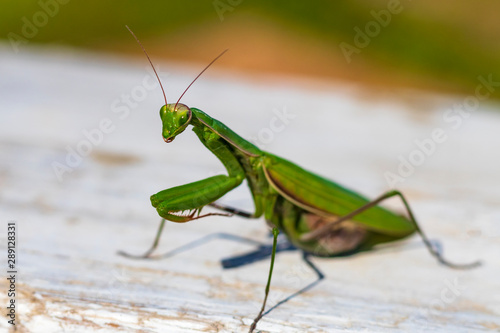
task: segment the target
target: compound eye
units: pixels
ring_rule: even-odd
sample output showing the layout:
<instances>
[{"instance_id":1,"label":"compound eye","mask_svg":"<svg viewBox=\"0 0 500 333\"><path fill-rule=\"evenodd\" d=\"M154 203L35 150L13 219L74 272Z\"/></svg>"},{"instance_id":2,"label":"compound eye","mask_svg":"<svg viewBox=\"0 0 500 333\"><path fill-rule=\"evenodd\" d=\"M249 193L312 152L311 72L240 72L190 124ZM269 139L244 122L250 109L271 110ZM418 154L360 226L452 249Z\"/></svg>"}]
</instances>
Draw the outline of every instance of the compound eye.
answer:
<instances>
[{"instance_id":1,"label":"compound eye","mask_svg":"<svg viewBox=\"0 0 500 333\"><path fill-rule=\"evenodd\" d=\"M165 105L161 107L159 112L160 114L160 118L163 119L166 115L168 112L167 108Z\"/></svg>"},{"instance_id":2,"label":"compound eye","mask_svg":"<svg viewBox=\"0 0 500 333\"><path fill-rule=\"evenodd\" d=\"M190 108L185 105L181 104L179 104L175 110L176 118L179 126L183 126L187 124L190 120L192 115L192 112Z\"/></svg>"}]
</instances>

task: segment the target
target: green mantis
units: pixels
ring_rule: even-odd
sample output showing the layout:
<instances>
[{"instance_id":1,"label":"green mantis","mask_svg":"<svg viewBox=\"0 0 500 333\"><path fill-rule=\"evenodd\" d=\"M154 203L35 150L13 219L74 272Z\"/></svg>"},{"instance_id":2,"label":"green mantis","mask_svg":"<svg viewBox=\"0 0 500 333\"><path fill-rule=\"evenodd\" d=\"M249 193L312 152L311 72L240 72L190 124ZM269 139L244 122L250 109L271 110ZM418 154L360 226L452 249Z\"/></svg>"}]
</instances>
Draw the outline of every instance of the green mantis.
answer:
<instances>
[{"instance_id":1,"label":"green mantis","mask_svg":"<svg viewBox=\"0 0 500 333\"><path fill-rule=\"evenodd\" d=\"M404 195L396 190L385 193L374 200L370 200L334 182L303 169L291 162L261 149L241 137L221 122L198 109L179 103L183 95L196 80L224 51L207 66L191 83L176 103L167 103L164 89L165 105L160 108L163 140L169 143L191 126L203 145L217 157L227 170L227 175L219 175L161 191L151 196L151 202L162 219L153 247L143 257L148 257L156 247L166 220L179 223L184 223L212 215L237 215L254 220L263 216L272 229L273 245L270 267L261 310L255 318L249 331L253 331L264 312L269 292L275 258L278 234L283 232L293 245L307 253L325 257L370 248L377 244L393 241L418 233L431 254L441 263L452 268L469 268L477 266L479 262L461 265L447 262L430 242L418 224ZM254 212L247 212L215 203L218 199L241 184L246 178L255 206ZM378 205L391 197L398 197L403 203L407 216L400 215ZM211 206L222 212L200 215L205 206Z\"/></svg>"}]
</instances>

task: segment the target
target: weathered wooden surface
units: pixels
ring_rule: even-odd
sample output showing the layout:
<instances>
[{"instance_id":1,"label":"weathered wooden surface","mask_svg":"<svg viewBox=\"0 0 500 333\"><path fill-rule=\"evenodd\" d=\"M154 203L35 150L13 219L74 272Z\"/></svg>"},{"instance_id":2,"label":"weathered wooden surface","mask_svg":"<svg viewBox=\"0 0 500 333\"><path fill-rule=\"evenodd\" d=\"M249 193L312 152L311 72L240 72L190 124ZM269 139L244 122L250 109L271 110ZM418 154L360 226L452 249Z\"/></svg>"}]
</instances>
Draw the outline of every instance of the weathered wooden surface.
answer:
<instances>
[{"instance_id":1,"label":"weathered wooden surface","mask_svg":"<svg viewBox=\"0 0 500 333\"><path fill-rule=\"evenodd\" d=\"M163 101L160 90L141 90L142 83L154 84L145 65L117 59L63 52L32 51L16 55L2 48L0 67L0 202L2 250L5 246L7 220L18 221L18 330L32 332L245 332L261 305L268 267L268 260L232 270L222 270L219 260L252 250L252 246L221 239L160 261L136 261L117 256L117 249L137 253L148 249L160 220L149 202L149 195L168 187L196 180L224 171L215 158L209 154L189 130L167 146L161 139L158 111ZM360 88L275 78L238 77L212 69L192 88L183 101L207 112L247 138L254 137L260 146L372 197L389 189L384 172L397 172L399 154L406 158L417 148L415 141L431 137L433 129L442 128L449 137L403 182L396 185L408 195L422 226L432 239L440 239L448 259L461 263L481 258L484 266L470 271L451 270L436 263L416 236L393 246L351 257L313 260L327 278L309 291L278 307L263 319L257 328L264 332L332 332L439 331L463 332L500 330L500 172L500 114L497 106L486 101L456 128L443 120L443 113L465 97L435 97L400 91L373 93ZM185 224L167 224L160 251L172 249L209 234L222 231L269 243L265 222L238 218L212 217ZM273 304L316 279L314 274L302 261L298 251L278 254L269 305ZM52 162L66 163L67 147L74 149L86 139L83 130L93 130L107 117L113 127L81 162L57 180ZM170 102L177 98L199 69L171 64L158 64ZM247 209L253 209L245 186L231 194L224 203ZM127 116L123 103L115 104L125 94L139 96L140 91L148 91L143 100L132 97ZM5 278L0 279L0 304L7 304ZM286 121L273 119L286 110L291 115ZM10 328L3 316L0 329ZM401 207L396 200L388 206Z\"/></svg>"}]
</instances>

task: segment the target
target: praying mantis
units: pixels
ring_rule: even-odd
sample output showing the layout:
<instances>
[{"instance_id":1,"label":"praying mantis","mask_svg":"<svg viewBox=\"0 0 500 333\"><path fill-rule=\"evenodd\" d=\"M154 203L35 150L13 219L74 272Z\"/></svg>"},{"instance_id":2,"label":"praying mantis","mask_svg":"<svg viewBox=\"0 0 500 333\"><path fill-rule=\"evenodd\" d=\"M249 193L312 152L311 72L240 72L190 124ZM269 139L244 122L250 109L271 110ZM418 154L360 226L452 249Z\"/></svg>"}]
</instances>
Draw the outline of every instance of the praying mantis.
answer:
<instances>
[{"instance_id":1,"label":"praying mantis","mask_svg":"<svg viewBox=\"0 0 500 333\"><path fill-rule=\"evenodd\" d=\"M306 253L317 256L328 257L371 248L378 244L402 239L415 233L419 234L430 253L441 263L451 268L466 269L478 266L480 262L465 264L454 264L444 259L419 226L405 196L399 190L392 190L370 200L332 181L308 171L285 159L260 149L234 132L228 127L199 109L179 103L186 92L205 70L227 51L223 52L204 68L181 95L176 103L168 103L162 84L146 51L133 32L127 27L142 48L154 70L164 96L165 104L159 109L162 123L162 135L165 142L170 143L190 126L204 146L218 158L227 171L227 175L219 175L161 191L151 196L151 203L162 219L152 247L142 256L123 255L131 257L148 258L156 248L166 220L178 223L184 223L214 215L230 216L235 215L254 220L263 216L272 230L273 241L269 272L261 308L248 331L253 332L263 315L269 293L276 253L279 233L284 233L292 245ZM240 185L246 178L255 208L253 213L215 203L224 195ZM379 205L384 201L397 196L403 203L407 216L400 215ZM201 210L208 205L222 212L201 215Z\"/></svg>"}]
</instances>

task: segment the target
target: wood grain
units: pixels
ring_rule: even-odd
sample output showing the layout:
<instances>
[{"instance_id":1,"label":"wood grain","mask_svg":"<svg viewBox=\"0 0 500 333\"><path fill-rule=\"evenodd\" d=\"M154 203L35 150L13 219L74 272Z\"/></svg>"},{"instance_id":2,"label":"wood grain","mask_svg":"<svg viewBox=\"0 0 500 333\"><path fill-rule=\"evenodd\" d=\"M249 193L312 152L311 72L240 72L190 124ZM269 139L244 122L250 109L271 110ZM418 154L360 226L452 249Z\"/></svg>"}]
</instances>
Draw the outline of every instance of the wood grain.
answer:
<instances>
[{"instance_id":1,"label":"wood grain","mask_svg":"<svg viewBox=\"0 0 500 333\"><path fill-rule=\"evenodd\" d=\"M0 201L2 244L5 249L7 221L16 220L18 228L18 331L29 332L246 332L262 302L269 262L265 260L236 269L222 270L220 260L254 250L252 245L219 239L162 260L133 260L117 256L118 249L140 254L150 246L160 220L149 202L149 196L159 190L225 172L216 159L207 152L189 130L167 146L161 139L158 112L162 102L160 89L146 89L153 84L145 64L128 63L122 60L64 50L53 51L36 49L17 55L2 47L0 86L1 119L0 148ZM257 326L263 332L341 332L432 331L473 332L500 331L500 236L499 185L500 117L497 106L486 101L456 128L442 119L445 111L464 100L462 96L432 96L406 91L389 91L378 99L368 98L369 87L346 86L339 83L301 82L279 77L233 77L230 72L208 72L186 95L183 103L199 108L270 151L372 197L390 189L383 174L397 171L400 157L407 158L418 147L414 140L428 139L435 128L442 128L449 137L397 187L407 194L419 220L431 239L440 239L446 257L459 263L482 259L483 267L469 271L452 270L439 265L428 253L417 236L373 252L332 259L312 259L327 277L320 284L267 314ZM159 251L168 251L215 232L226 232L270 244L265 221L236 218L212 217L185 224L167 224ZM315 274L304 264L298 251L278 254L270 297L270 307L315 280ZM99 127L104 118L109 120L114 130L103 134L100 142L59 180L54 170L54 161L67 166L68 151L84 145L87 133ZM159 63L169 100L174 101L198 70L177 64ZM249 210L253 208L245 186L232 192L223 203ZM6 304L6 279L0 279L0 304ZM0 322L1 330L10 329L4 317ZM390 202L389 207L400 209L398 201ZM121 102L129 94L131 105Z\"/></svg>"}]
</instances>

